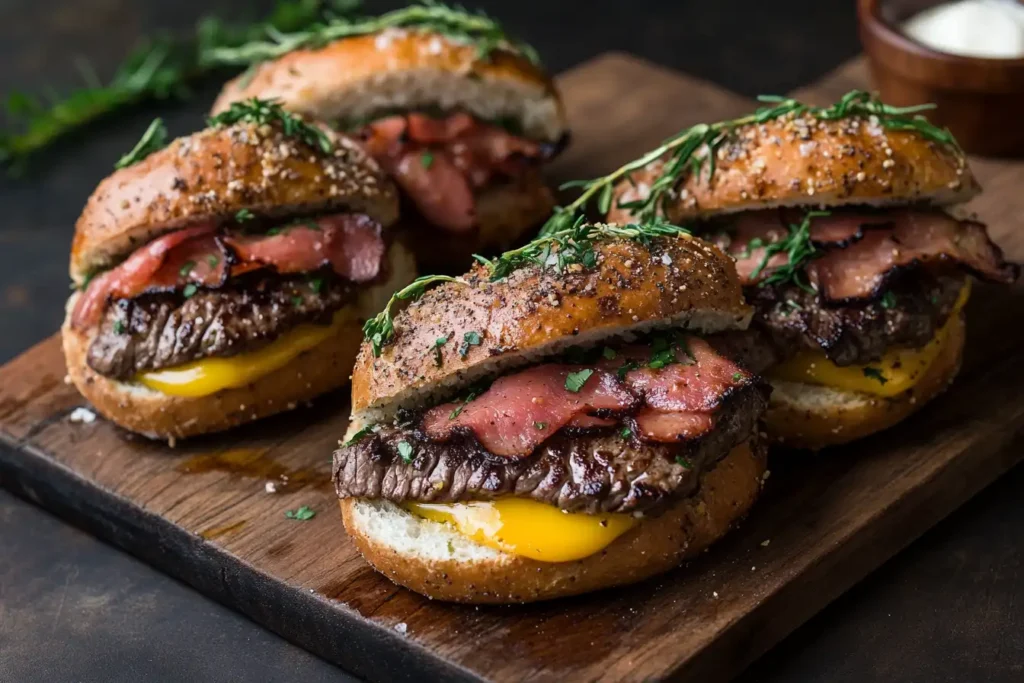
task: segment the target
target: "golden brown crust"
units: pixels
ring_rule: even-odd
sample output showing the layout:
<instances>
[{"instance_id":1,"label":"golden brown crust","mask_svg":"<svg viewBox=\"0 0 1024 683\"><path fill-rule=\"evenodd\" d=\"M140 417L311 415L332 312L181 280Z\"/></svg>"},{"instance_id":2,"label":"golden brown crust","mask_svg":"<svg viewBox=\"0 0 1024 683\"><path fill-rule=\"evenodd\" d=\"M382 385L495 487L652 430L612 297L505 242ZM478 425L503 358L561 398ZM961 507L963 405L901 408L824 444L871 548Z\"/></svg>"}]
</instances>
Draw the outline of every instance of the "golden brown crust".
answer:
<instances>
[{"instance_id":1,"label":"golden brown crust","mask_svg":"<svg viewBox=\"0 0 1024 683\"><path fill-rule=\"evenodd\" d=\"M596 243L597 265L590 270L574 264L566 274L535 266L520 268L501 281L490 282L487 270L478 265L460 282L441 284L395 317L395 334L377 359L365 343L353 374L353 413L384 408L448 382L465 383L507 367L531 361L531 357L631 331L684 324L709 331L746 326L750 316L732 260L715 247L689 235L655 238L649 247L633 240L617 239ZM467 334L479 336L479 345L462 346ZM439 337L448 341L440 347L440 364L433 350Z\"/></svg>"},{"instance_id":2,"label":"golden brown crust","mask_svg":"<svg viewBox=\"0 0 1024 683\"><path fill-rule=\"evenodd\" d=\"M117 171L99 184L78 220L71 252L71 278L77 285L97 269L109 266L139 246L164 233L195 222L228 220L243 208L262 215L282 216L341 208L369 215L386 226L397 220L398 204L396 189L379 168L352 140L328 132L335 144L330 154L282 134L278 128L241 123L222 128L210 128L176 140L138 163Z\"/></svg>"},{"instance_id":3,"label":"golden brown crust","mask_svg":"<svg viewBox=\"0 0 1024 683\"><path fill-rule=\"evenodd\" d=\"M487 120L511 116L519 120L529 138L556 141L566 129L564 108L549 76L522 55L495 49L486 61L480 58L477 46L457 43L435 32L391 29L379 33L342 39L320 48L296 50L259 66L254 73L234 79L225 86L211 110L215 113L225 110L234 101L254 97L279 99L285 107L325 121L362 119L376 111L395 107L410 108L441 105L447 108L461 108Z\"/></svg>"},{"instance_id":4,"label":"golden brown crust","mask_svg":"<svg viewBox=\"0 0 1024 683\"><path fill-rule=\"evenodd\" d=\"M796 118L789 116L762 124L739 127L719 146L714 174L708 182L707 163L699 178L689 173L674 198L668 201L667 218L676 223L716 214L783 206L835 206L853 204L887 205L923 201L941 205L966 202L981 190L962 153L949 146L942 146L911 132L890 130L860 117L823 122L806 115ZM617 203L633 201L644 196L663 165L660 159L632 176L636 187L626 180L618 185L608 221L628 223L631 213L617 207Z\"/></svg>"},{"instance_id":5,"label":"golden brown crust","mask_svg":"<svg viewBox=\"0 0 1024 683\"><path fill-rule=\"evenodd\" d=\"M404 212L397 227L404 232L403 238L417 255L417 261L421 271L427 273L462 273L473 264L473 254L494 255L524 241L527 235L535 231L550 214L555 205L554 195L544 182L540 168L530 168L518 178L506 182L490 185L478 191L475 196L477 226L467 233L453 233L431 225L411 209Z\"/></svg>"},{"instance_id":6,"label":"golden brown crust","mask_svg":"<svg viewBox=\"0 0 1024 683\"><path fill-rule=\"evenodd\" d=\"M819 387L799 383L772 381L774 388L765 418L766 431L770 439L788 446L817 450L829 446L848 443L886 429L902 421L946 389L955 378L959 370L965 342L965 326L962 314L951 327L949 340L933 363L914 387L896 396L887 398L833 390L822 391Z\"/></svg>"},{"instance_id":7,"label":"golden brown crust","mask_svg":"<svg viewBox=\"0 0 1024 683\"><path fill-rule=\"evenodd\" d=\"M378 539L366 534L354 519L353 508L359 501L347 498L340 501L346 529L365 559L378 570L397 583L433 599L470 603L517 603L552 599L636 582L667 571L700 553L721 537L746 514L759 495L766 467L765 447L757 445L753 448L738 447L703 477L698 493L676 504L659 517L648 519L595 555L573 562L549 563L503 553L498 561L429 561L399 553Z\"/></svg>"}]
</instances>

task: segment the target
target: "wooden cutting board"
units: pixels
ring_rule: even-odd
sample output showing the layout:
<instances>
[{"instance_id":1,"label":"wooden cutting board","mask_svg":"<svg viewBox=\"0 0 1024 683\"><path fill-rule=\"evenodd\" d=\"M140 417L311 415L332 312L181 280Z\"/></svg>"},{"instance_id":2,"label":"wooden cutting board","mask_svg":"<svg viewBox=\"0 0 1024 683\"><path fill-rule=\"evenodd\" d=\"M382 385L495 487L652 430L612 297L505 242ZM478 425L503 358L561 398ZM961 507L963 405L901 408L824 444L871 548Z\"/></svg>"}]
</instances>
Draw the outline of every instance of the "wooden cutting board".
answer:
<instances>
[{"instance_id":1,"label":"wooden cutting board","mask_svg":"<svg viewBox=\"0 0 1024 683\"><path fill-rule=\"evenodd\" d=\"M343 393L318 402L315 407L224 435L171 447L131 438L105 422L72 423L68 414L84 402L66 382L58 337L46 340L0 370L0 477L5 485L177 577L298 644L372 680L644 680L675 676L702 681L727 679L1022 458L1024 412L1024 291L978 286L969 306L969 341L963 370L952 390L905 423L881 436L815 456L775 452L765 495L741 527L699 560L668 575L636 586L539 605L478 608L435 603L400 588L368 568L344 534L329 479L331 450L346 428L347 401ZM749 101L717 87L625 56L608 54L560 77L576 141L554 170L559 180L600 175L690 123L732 117L752 108ZM974 206L1013 259L1024 260L1024 165L980 161L974 166L989 192ZM801 94L822 103L866 82L864 66L857 61ZM310 521L287 520L284 511L306 505L317 511Z\"/></svg>"}]
</instances>

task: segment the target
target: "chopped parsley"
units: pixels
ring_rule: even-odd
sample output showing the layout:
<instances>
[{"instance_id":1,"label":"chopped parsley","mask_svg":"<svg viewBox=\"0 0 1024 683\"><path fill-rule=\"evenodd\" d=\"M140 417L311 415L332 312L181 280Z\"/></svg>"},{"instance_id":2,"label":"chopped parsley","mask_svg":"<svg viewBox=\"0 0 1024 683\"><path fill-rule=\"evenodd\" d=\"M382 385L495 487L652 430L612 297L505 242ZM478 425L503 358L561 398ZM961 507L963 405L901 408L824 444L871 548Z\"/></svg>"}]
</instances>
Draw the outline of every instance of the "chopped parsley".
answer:
<instances>
[{"instance_id":1,"label":"chopped parsley","mask_svg":"<svg viewBox=\"0 0 1024 683\"><path fill-rule=\"evenodd\" d=\"M397 448L399 455L404 463L411 463L414 456L414 448L406 441L401 441L397 444Z\"/></svg>"},{"instance_id":2,"label":"chopped parsley","mask_svg":"<svg viewBox=\"0 0 1024 683\"><path fill-rule=\"evenodd\" d=\"M737 372L732 375L733 382L734 381L738 382L744 379L744 374L741 372Z\"/></svg>"},{"instance_id":3,"label":"chopped parsley","mask_svg":"<svg viewBox=\"0 0 1024 683\"><path fill-rule=\"evenodd\" d=\"M435 359L435 363L437 367L442 367L442 355L441 348L447 343L448 339L445 335L436 339L434 343L433 348Z\"/></svg>"},{"instance_id":4,"label":"chopped parsley","mask_svg":"<svg viewBox=\"0 0 1024 683\"><path fill-rule=\"evenodd\" d=\"M620 381L623 381L629 372L640 367L639 363L634 360L627 360L617 371L617 376Z\"/></svg>"},{"instance_id":5,"label":"chopped parsley","mask_svg":"<svg viewBox=\"0 0 1024 683\"><path fill-rule=\"evenodd\" d=\"M379 427L374 424L370 424L365 426L359 430L349 439L342 444L343 447L348 447L354 445L365 437L378 431Z\"/></svg>"},{"instance_id":6,"label":"chopped parsley","mask_svg":"<svg viewBox=\"0 0 1024 683\"><path fill-rule=\"evenodd\" d=\"M631 437L632 435L632 430L627 427L622 429L620 433L621 437L627 439Z\"/></svg>"},{"instance_id":7,"label":"chopped parsley","mask_svg":"<svg viewBox=\"0 0 1024 683\"><path fill-rule=\"evenodd\" d=\"M211 254L206 257L206 261L208 265L212 268L216 268L220 261L219 256Z\"/></svg>"},{"instance_id":8,"label":"chopped parsley","mask_svg":"<svg viewBox=\"0 0 1024 683\"><path fill-rule=\"evenodd\" d=\"M602 352L603 357L608 360L612 360L616 358L617 354L615 350L609 347L605 347Z\"/></svg>"},{"instance_id":9,"label":"chopped parsley","mask_svg":"<svg viewBox=\"0 0 1024 683\"><path fill-rule=\"evenodd\" d=\"M113 324L113 331L117 334L123 334L126 330L126 326L122 320L118 319Z\"/></svg>"},{"instance_id":10,"label":"chopped parsley","mask_svg":"<svg viewBox=\"0 0 1024 683\"><path fill-rule=\"evenodd\" d=\"M303 297L298 295L294 295L291 299L293 305L297 307L301 306L303 303Z\"/></svg>"},{"instance_id":11,"label":"chopped parsley","mask_svg":"<svg viewBox=\"0 0 1024 683\"><path fill-rule=\"evenodd\" d=\"M288 510L284 513L286 518L302 521L307 521L315 517L316 513L313 509L306 505L304 505L295 510Z\"/></svg>"},{"instance_id":12,"label":"chopped parsley","mask_svg":"<svg viewBox=\"0 0 1024 683\"><path fill-rule=\"evenodd\" d=\"M193 283L188 283L183 289L182 293L185 299L190 298L196 294L198 290L198 286Z\"/></svg>"},{"instance_id":13,"label":"chopped parsley","mask_svg":"<svg viewBox=\"0 0 1024 683\"><path fill-rule=\"evenodd\" d=\"M660 369L668 365L673 364L678 362L677 351L682 351L688 358L693 359L682 337L677 337L674 341L665 336L657 336L652 339L652 354L647 366L653 369Z\"/></svg>"},{"instance_id":14,"label":"chopped parsley","mask_svg":"<svg viewBox=\"0 0 1024 683\"><path fill-rule=\"evenodd\" d=\"M565 381L565 388L574 393L578 393L594 373L594 369L584 369L577 372L573 372L568 374Z\"/></svg>"},{"instance_id":15,"label":"chopped parsley","mask_svg":"<svg viewBox=\"0 0 1024 683\"><path fill-rule=\"evenodd\" d=\"M682 456L676 456L675 461L679 465L688 469L692 469L693 467L691 462L686 458Z\"/></svg>"},{"instance_id":16,"label":"chopped parsley","mask_svg":"<svg viewBox=\"0 0 1024 683\"><path fill-rule=\"evenodd\" d=\"M309 283L310 287L314 293L319 293L322 291L324 283L324 278L317 276L309 278Z\"/></svg>"},{"instance_id":17,"label":"chopped parsley","mask_svg":"<svg viewBox=\"0 0 1024 683\"><path fill-rule=\"evenodd\" d=\"M478 396L477 391L471 391L462 402L459 406L452 410L449 416L449 420L454 420L459 416L465 407L467 405Z\"/></svg>"},{"instance_id":18,"label":"chopped parsley","mask_svg":"<svg viewBox=\"0 0 1024 683\"><path fill-rule=\"evenodd\" d=\"M888 379L884 375L881 369L869 366L863 368L863 373L865 377L877 380L879 382L883 385L887 383Z\"/></svg>"},{"instance_id":19,"label":"chopped parsley","mask_svg":"<svg viewBox=\"0 0 1024 683\"><path fill-rule=\"evenodd\" d=\"M895 307L897 302L895 294L891 291L886 291L880 300L880 304L883 309L891 309Z\"/></svg>"},{"instance_id":20,"label":"chopped parsley","mask_svg":"<svg viewBox=\"0 0 1024 683\"><path fill-rule=\"evenodd\" d=\"M464 334L463 341L458 350L460 357L465 358L468 354L470 346L481 345L481 338L478 332L474 331L469 331Z\"/></svg>"},{"instance_id":21,"label":"chopped parsley","mask_svg":"<svg viewBox=\"0 0 1024 683\"><path fill-rule=\"evenodd\" d=\"M420 160L421 166L425 169L430 169L434 162L434 156L430 151L426 151L420 155Z\"/></svg>"},{"instance_id":22,"label":"chopped parsley","mask_svg":"<svg viewBox=\"0 0 1024 683\"><path fill-rule=\"evenodd\" d=\"M243 208L236 212L234 217L236 222L240 223L252 220L256 216L248 209Z\"/></svg>"},{"instance_id":23,"label":"chopped parsley","mask_svg":"<svg viewBox=\"0 0 1024 683\"><path fill-rule=\"evenodd\" d=\"M179 276L183 277L187 277L194 269L196 265L196 262L191 260L184 263L181 267L179 271Z\"/></svg>"},{"instance_id":24,"label":"chopped parsley","mask_svg":"<svg viewBox=\"0 0 1024 683\"><path fill-rule=\"evenodd\" d=\"M533 424L535 429L539 431L541 431L547 428L548 424L549 423L543 422L534 422Z\"/></svg>"}]
</instances>

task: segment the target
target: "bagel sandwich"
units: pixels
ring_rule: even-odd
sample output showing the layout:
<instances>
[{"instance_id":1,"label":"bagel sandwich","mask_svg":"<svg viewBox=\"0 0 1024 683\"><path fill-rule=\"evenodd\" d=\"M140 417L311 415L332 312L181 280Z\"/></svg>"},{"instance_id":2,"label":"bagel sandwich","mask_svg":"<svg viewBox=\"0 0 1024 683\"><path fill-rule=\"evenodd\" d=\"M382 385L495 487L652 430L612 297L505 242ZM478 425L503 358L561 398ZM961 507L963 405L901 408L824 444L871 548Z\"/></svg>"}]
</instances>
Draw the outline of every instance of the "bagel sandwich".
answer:
<instances>
[{"instance_id":1,"label":"bagel sandwich","mask_svg":"<svg viewBox=\"0 0 1024 683\"><path fill-rule=\"evenodd\" d=\"M981 192L964 155L949 132L929 124L917 111L888 107L867 93L854 91L829 108L812 107L793 100L771 98L761 110L745 118L687 129L619 173L587 183L585 192L612 191L605 209L609 222L625 222L657 216L688 226L735 258L748 301L755 307L753 329L761 343L749 343L748 367L767 376L775 388L766 419L768 435L783 443L815 449L857 439L898 423L944 389L958 373L964 342L964 309L972 278L1007 284L1017 279L1020 268L1007 262L982 225L957 208Z\"/></svg>"},{"instance_id":2,"label":"bagel sandwich","mask_svg":"<svg viewBox=\"0 0 1024 683\"><path fill-rule=\"evenodd\" d=\"M74 288L61 331L69 379L102 415L124 428L152 438L169 440L222 430L288 409L346 384L361 340L361 326L395 290L415 278L414 259L389 233L398 215L397 191L376 163L350 140L318 128L268 102L255 100L236 105L205 129L165 144L166 133L158 119L137 146L92 193L76 225L69 266Z\"/></svg>"},{"instance_id":3,"label":"bagel sandwich","mask_svg":"<svg viewBox=\"0 0 1024 683\"><path fill-rule=\"evenodd\" d=\"M240 54L228 49L222 61L246 65L254 54L260 60L241 76L226 84L213 107L214 114L252 96L276 99L288 109L326 122L358 139L399 185L403 198L402 223L423 271L460 273L468 267L474 253L493 254L518 243L540 226L554 208L554 197L541 176L542 167L568 144L568 129L560 96L531 47L508 39L500 25L485 16L423 2L370 19L341 15L316 31L284 36Z\"/></svg>"},{"instance_id":4,"label":"bagel sandwich","mask_svg":"<svg viewBox=\"0 0 1024 683\"><path fill-rule=\"evenodd\" d=\"M765 473L765 446L757 427L767 402L768 386L720 350L751 318L732 262L716 248L666 224L612 226L579 224L477 265L463 277L424 277L395 299L420 298L395 316L390 306L369 324L352 379L353 411L350 429L334 454L333 476L347 531L368 562L392 580L430 598L467 603L513 603L545 600L634 582L671 569L709 546L745 515L758 496Z\"/></svg>"}]
</instances>

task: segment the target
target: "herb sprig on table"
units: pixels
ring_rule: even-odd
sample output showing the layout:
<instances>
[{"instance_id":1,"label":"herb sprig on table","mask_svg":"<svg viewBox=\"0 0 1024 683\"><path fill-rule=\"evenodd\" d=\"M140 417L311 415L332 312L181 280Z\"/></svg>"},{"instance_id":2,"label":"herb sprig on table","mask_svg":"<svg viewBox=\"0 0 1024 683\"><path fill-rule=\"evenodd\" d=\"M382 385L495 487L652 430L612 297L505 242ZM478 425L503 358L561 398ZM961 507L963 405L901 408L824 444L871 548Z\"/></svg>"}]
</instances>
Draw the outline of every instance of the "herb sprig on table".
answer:
<instances>
[{"instance_id":1,"label":"herb sprig on table","mask_svg":"<svg viewBox=\"0 0 1024 683\"><path fill-rule=\"evenodd\" d=\"M44 97L20 90L9 91L5 99L8 124L0 133L0 165L16 174L22 171L32 156L67 135L105 116L148 101L187 98L194 83L222 66L212 56L219 51L239 47L281 32L303 31L323 23L333 8L351 9L353 3L325 0L279 0L274 9L264 20L247 24L229 24L216 17L208 16L199 21L192 37L184 38L162 34L142 42L128 55L109 80L103 82L88 63L78 62L84 85L61 96L47 89Z\"/></svg>"},{"instance_id":2,"label":"herb sprig on table","mask_svg":"<svg viewBox=\"0 0 1024 683\"><path fill-rule=\"evenodd\" d=\"M763 105L755 113L732 120L710 124L701 123L677 133L649 152L602 177L565 183L561 189L578 188L582 191L575 200L563 207L558 208L542 229L541 234L556 232L573 223L593 202L602 215L608 214L614 200L614 190L621 181L632 182L632 174L661 159L662 165L650 182L646 196L629 202L618 203L619 208L628 209L639 222L651 221L663 215L678 186L692 175L710 182L715 173L718 150L736 127L761 124L787 116L797 117L807 115L822 120L838 120L852 117L877 118L879 126L892 130L913 131L931 141L958 149L955 139L949 131L931 124L920 113L935 108L932 104L904 107L895 107L884 104L874 94L854 89L830 107L816 107L791 98L761 95L758 99Z\"/></svg>"}]
</instances>

